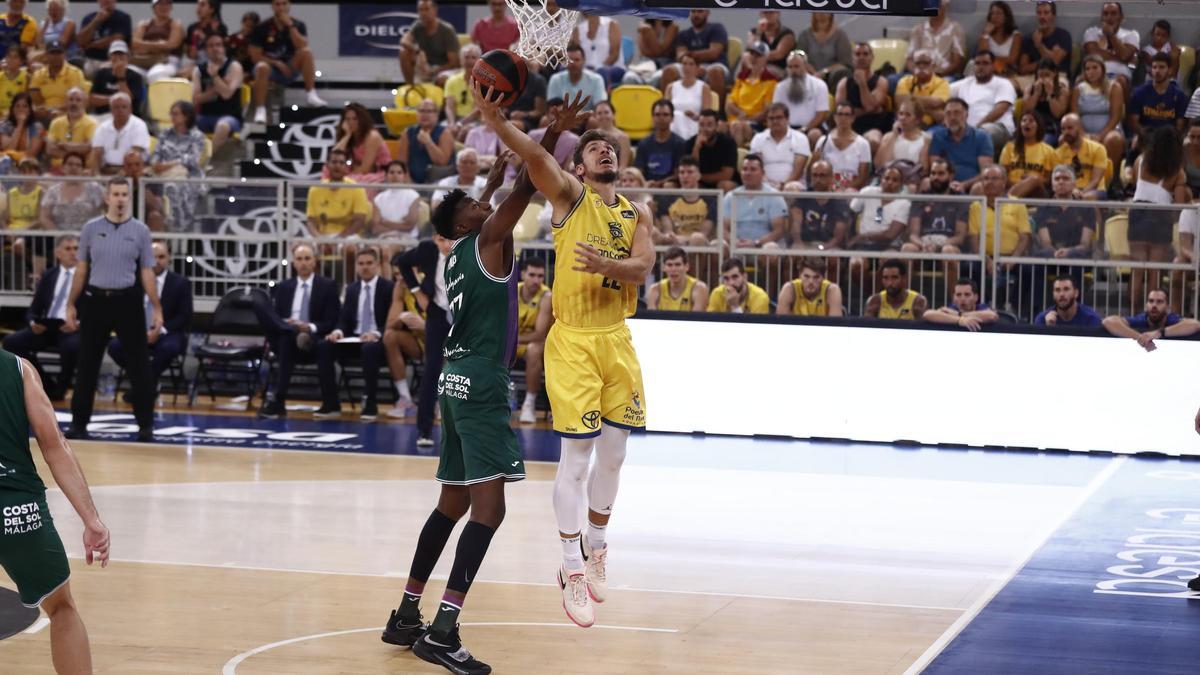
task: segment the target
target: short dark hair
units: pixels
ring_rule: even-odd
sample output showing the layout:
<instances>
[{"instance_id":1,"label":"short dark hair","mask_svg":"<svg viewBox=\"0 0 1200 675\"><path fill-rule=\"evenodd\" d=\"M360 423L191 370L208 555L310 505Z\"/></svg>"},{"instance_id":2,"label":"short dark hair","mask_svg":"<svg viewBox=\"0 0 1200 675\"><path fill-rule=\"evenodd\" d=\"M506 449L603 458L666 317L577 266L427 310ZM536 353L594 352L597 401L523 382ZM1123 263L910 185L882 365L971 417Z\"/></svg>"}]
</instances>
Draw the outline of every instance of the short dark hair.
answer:
<instances>
[{"instance_id":1,"label":"short dark hair","mask_svg":"<svg viewBox=\"0 0 1200 675\"><path fill-rule=\"evenodd\" d=\"M122 176L115 176L109 179L106 184L106 193L110 192L113 186L124 186L132 191L130 180L126 177Z\"/></svg>"},{"instance_id":2,"label":"short dark hair","mask_svg":"<svg viewBox=\"0 0 1200 675\"><path fill-rule=\"evenodd\" d=\"M736 268L742 273L745 274L745 266L743 260L739 257L730 257L722 264L721 269L722 274Z\"/></svg>"},{"instance_id":3,"label":"short dark hair","mask_svg":"<svg viewBox=\"0 0 1200 675\"><path fill-rule=\"evenodd\" d=\"M374 246L367 246L358 250L356 254L356 258L366 255L372 257L379 263L381 257L379 252Z\"/></svg>"},{"instance_id":4,"label":"short dark hair","mask_svg":"<svg viewBox=\"0 0 1200 675\"><path fill-rule=\"evenodd\" d=\"M719 115L717 111L712 109L704 109L699 112L700 117L709 117L716 121L719 121Z\"/></svg>"},{"instance_id":5,"label":"short dark hair","mask_svg":"<svg viewBox=\"0 0 1200 675\"><path fill-rule=\"evenodd\" d=\"M591 142L599 140L604 142L610 146L615 151L618 144L606 133L599 129L590 129L581 136L576 146L573 156L573 160L576 165L583 164L583 154L585 149Z\"/></svg>"},{"instance_id":6,"label":"short dark hair","mask_svg":"<svg viewBox=\"0 0 1200 675\"><path fill-rule=\"evenodd\" d=\"M670 112L673 115L675 107L672 101L668 99L663 98L656 101L652 104L651 112L660 107L666 107Z\"/></svg>"},{"instance_id":7,"label":"short dark hair","mask_svg":"<svg viewBox=\"0 0 1200 675\"><path fill-rule=\"evenodd\" d=\"M968 103L963 99L959 97L951 97L946 101L945 106L949 106L951 104L958 104L962 106L964 110L969 112L970 107Z\"/></svg>"},{"instance_id":8,"label":"short dark hair","mask_svg":"<svg viewBox=\"0 0 1200 675\"><path fill-rule=\"evenodd\" d=\"M87 162L86 157L82 153L74 152L66 152L61 160L65 163L67 159L74 158L79 159L85 166Z\"/></svg>"},{"instance_id":9,"label":"short dark hair","mask_svg":"<svg viewBox=\"0 0 1200 675\"><path fill-rule=\"evenodd\" d=\"M332 159L335 155L339 155L344 158L348 158L348 153L342 148L338 147L334 147L329 150L327 154L327 159Z\"/></svg>"},{"instance_id":10,"label":"short dark hair","mask_svg":"<svg viewBox=\"0 0 1200 675\"><path fill-rule=\"evenodd\" d=\"M1057 16L1057 12L1056 3L1051 0L1040 0L1037 4L1037 6L1043 6L1048 5L1052 11L1052 15Z\"/></svg>"},{"instance_id":11,"label":"short dark hair","mask_svg":"<svg viewBox=\"0 0 1200 675\"><path fill-rule=\"evenodd\" d=\"M663 256L663 262L675 259L682 259L686 265L687 261L686 254L683 249L677 246L674 246L667 249Z\"/></svg>"},{"instance_id":12,"label":"short dark hair","mask_svg":"<svg viewBox=\"0 0 1200 675\"><path fill-rule=\"evenodd\" d=\"M432 212L429 220L437 233L447 239L454 239L458 238L455 232L456 217L459 206L468 198L467 193L460 189L454 189L448 193Z\"/></svg>"},{"instance_id":13,"label":"short dark hair","mask_svg":"<svg viewBox=\"0 0 1200 675\"><path fill-rule=\"evenodd\" d=\"M747 153L743 158L743 164L748 161L754 161L759 163L760 167L765 167L765 164L762 155L757 153Z\"/></svg>"},{"instance_id":14,"label":"short dark hair","mask_svg":"<svg viewBox=\"0 0 1200 675\"><path fill-rule=\"evenodd\" d=\"M955 281L954 286L968 285L974 294L979 295L979 290L978 285L976 281L967 277L960 277Z\"/></svg>"},{"instance_id":15,"label":"short dark hair","mask_svg":"<svg viewBox=\"0 0 1200 675\"><path fill-rule=\"evenodd\" d=\"M930 167L934 164L942 164L946 165L948 172L952 174L955 172L955 168L951 160L946 157L938 155L934 155L930 160Z\"/></svg>"},{"instance_id":16,"label":"short dark hair","mask_svg":"<svg viewBox=\"0 0 1200 675\"><path fill-rule=\"evenodd\" d=\"M1152 64L1157 63L1162 63L1170 67L1171 59L1169 55L1160 51L1159 53L1155 54L1151 59Z\"/></svg>"},{"instance_id":17,"label":"short dark hair","mask_svg":"<svg viewBox=\"0 0 1200 675\"><path fill-rule=\"evenodd\" d=\"M880 272L887 269L894 269L898 271L901 276L906 276L907 272L905 263L898 259L886 259L880 267Z\"/></svg>"},{"instance_id":18,"label":"short dark hair","mask_svg":"<svg viewBox=\"0 0 1200 675\"><path fill-rule=\"evenodd\" d=\"M1151 288L1146 294L1148 299L1151 293L1160 292L1164 295L1167 300L1171 299L1170 298L1170 293L1167 287L1159 287Z\"/></svg>"},{"instance_id":19,"label":"short dark hair","mask_svg":"<svg viewBox=\"0 0 1200 675\"><path fill-rule=\"evenodd\" d=\"M178 108L180 112L184 115L188 130L196 126L196 110L193 104L189 101L183 100L178 100L172 106L172 108Z\"/></svg>"},{"instance_id":20,"label":"short dark hair","mask_svg":"<svg viewBox=\"0 0 1200 675\"><path fill-rule=\"evenodd\" d=\"M522 271L531 267L546 269L547 265L546 261L542 256L532 255L523 259L520 266Z\"/></svg>"},{"instance_id":21,"label":"short dark hair","mask_svg":"<svg viewBox=\"0 0 1200 675\"><path fill-rule=\"evenodd\" d=\"M567 46L566 51L568 53L575 52L584 53L584 49L578 42L572 42Z\"/></svg>"},{"instance_id":22,"label":"short dark hair","mask_svg":"<svg viewBox=\"0 0 1200 675\"><path fill-rule=\"evenodd\" d=\"M1072 288L1077 290L1078 286L1076 285L1075 280L1071 275L1059 275L1054 280L1054 285L1061 281L1065 281L1070 282Z\"/></svg>"},{"instance_id":23,"label":"short dark hair","mask_svg":"<svg viewBox=\"0 0 1200 675\"><path fill-rule=\"evenodd\" d=\"M823 258L809 257L801 258L800 265L801 272L805 269L809 269L817 273L822 276L826 275L828 267L826 262Z\"/></svg>"},{"instance_id":24,"label":"short dark hair","mask_svg":"<svg viewBox=\"0 0 1200 675\"><path fill-rule=\"evenodd\" d=\"M689 154L690 155L685 155L680 158L677 163L677 168L684 166L693 166L698 168L700 165L698 159Z\"/></svg>"},{"instance_id":25,"label":"short dark hair","mask_svg":"<svg viewBox=\"0 0 1200 675\"><path fill-rule=\"evenodd\" d=\"M554 107L563 106L564 102L563 98L559 97L555 97L547 100L546 103L548 109Z\"/></svg>"},{"instance_id":26,"label":"short dark hair","mask_svg":"<svg viewBox=\"0 0 1200 675\"><path fill-rule=\"evenodd\" d=\"M1159 19L1153 24L1152 29L1154 28L1163 29L1169 36L1172 32L1172 27L1169 21L1163 19Z\"/></svg>"},{"instance_id":27,"label":"short dark hair","mask_svg":"<svg viewBox=\"0 0 1200 675\"><path fill-rule=\"evenodd\" d=\"M975 55L975 59L981 56L987 56L991 61L995 62L995 54L990 50L985 49L981 50L978 50Z\"/></svg>"},{"instance_id":28,"label":"short dark hair","mask_svg":"<svg viewBox=\"0 0 1200 675\"><path fill-rule=\"evenodd\" d=\"M388 163L385 169L385 173L390 170L394 166L398 166L406 173L408 173L408 168L406 163L402 160L394 159Z\"/></svg>"},{"instance_id":29,"label":"short dark hair","mask_svg":"<svg viewBox=\"0 0 1200 675\"><path fill-rule=\"evenodd\" d=\"M615 117L616 114L615 107L610 101L606 100L602 100L593 105L593 111L597 108L602 105L607 106L613 113Z\"/></svg>"}]
</instances>

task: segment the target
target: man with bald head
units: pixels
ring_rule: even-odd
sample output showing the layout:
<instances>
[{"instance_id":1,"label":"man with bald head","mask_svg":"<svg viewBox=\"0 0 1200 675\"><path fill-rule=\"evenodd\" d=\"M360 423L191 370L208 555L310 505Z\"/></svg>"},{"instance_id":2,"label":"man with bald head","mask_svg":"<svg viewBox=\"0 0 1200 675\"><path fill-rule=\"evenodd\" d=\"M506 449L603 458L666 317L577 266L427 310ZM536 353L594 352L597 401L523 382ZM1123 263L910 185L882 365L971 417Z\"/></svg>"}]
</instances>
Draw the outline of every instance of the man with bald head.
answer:
<instances>
[{"instance_id":1,"label":"man with bald head","mask_svg":"<svg viewBox=\"0 0 1200 675\"><path fill-rule=\"evenodd\" d=\"M86 113L87 96L81 87L72 87L67 91L65 112L53 119L49 125L46 140L46 152L56 166L61 164L62 158L69 153L87 156L92 152L91 142L98 125L96 120Z\"/></svg>"},{"instance_id":2,"label":"man with bald head","mask_svg":"<svg viewBox=\"0 0 1200 675\"><path fill-rule=\"evenodd\" d=\"M1111 177L1112 170L1105 147L1100 143L1086 137L1080 117L1073 112L1063 117L1061 125L1060 142L1055 154L1055 165L1063 164L1071 166L1076 175L1076 190L1074 195L1076 199L1093 200L1103 200L1107 192L1107 182Z\"/></svg>"}]
</instances>

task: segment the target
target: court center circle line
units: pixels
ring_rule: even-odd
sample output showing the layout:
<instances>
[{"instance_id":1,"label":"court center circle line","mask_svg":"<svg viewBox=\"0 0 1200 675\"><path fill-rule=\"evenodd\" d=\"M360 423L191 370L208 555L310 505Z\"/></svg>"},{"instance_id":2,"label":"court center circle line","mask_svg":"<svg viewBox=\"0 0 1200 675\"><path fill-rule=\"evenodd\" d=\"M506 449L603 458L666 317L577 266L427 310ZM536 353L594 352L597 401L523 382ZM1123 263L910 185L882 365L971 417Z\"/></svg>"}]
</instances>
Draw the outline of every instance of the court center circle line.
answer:
<instances>
[{"instance_id":1,"label":"court center circle line","mask_svg":"<svg viewBox=\"0 0 1200 675\"><path fill-rule=\"evenodd\" d=\"M281 647L301 642L364 632L382 631L384 627L380 626L322 633L292 638L262 645L237 655L225 663L222 669L222 675L236 675L237 667L246 660L259 654ZM482 627L487 626L516 627L577 628L574 623L538 622L467 622L460 625L467 627ZM592 628L601 629L657 633L679 633L677 629L606 625L595 624Z\"/></svg>"}]
</instances>

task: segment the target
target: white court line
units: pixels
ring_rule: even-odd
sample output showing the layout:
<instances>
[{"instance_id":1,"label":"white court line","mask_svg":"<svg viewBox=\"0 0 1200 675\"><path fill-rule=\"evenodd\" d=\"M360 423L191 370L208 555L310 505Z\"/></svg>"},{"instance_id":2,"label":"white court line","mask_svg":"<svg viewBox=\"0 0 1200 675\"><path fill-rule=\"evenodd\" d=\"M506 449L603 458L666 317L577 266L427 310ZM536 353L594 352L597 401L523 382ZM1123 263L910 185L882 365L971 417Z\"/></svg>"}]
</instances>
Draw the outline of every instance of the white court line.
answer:
<instances>
[{"instance_id":1,"label":"white court line","mask_svg":"<svg viewBox=\"0 0 1200 675\"><path fill-rule=\"evenodd\" d=\"M51 623L47 617L42 616L29 627L22 632L26 634L34 634L38 633Z\"/></svg>"},{"instance_id":2,"label":"white court line","mask_svg":"<svg viewBox=\"0 0 1200 675\"><path fill-rule=\"evenodd\" d=\"M309 635L280 641L260 646L237 655L225 663L222 670L222 675L236 675L238 665L254 656L276 648L306 641L366 632L383 631L383 626L338 631ZM461 626L474 627L490 626L495 627L533 627L556 628L576 628L574 623L530 622L464 622ZM672 629L608 625L595 624L592 628L600 629L673 634L680 631Z\"/></svg>"},{"instance_id":3,"label":"white court line","mask_svg":"<svg viewBox=\"0 0 1200 675\"><path fill-rule=\"evenodd\" d=\"M1120 456L1113 460L1093 478L1062 516L1026 554L1014 564L985 592L905 671L903 675L917 675L937 657L949 644L991 601L1032 558L1036 553L1111 477L1128 459L1128 456Z\"/></svg>"}]
</instances>

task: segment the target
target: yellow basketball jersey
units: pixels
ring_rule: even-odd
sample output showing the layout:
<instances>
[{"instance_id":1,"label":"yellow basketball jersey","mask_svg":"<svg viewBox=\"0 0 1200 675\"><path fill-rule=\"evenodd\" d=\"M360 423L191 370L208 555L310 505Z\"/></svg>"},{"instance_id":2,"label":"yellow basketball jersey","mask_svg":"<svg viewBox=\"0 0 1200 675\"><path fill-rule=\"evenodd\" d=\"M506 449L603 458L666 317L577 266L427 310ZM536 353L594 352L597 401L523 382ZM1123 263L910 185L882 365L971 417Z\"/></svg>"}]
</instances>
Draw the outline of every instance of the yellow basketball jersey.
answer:
<instances>
[{"instance_id":1,"label":"yellow basketball jersey","mask_svg":"<svg viewBox=\"0 0 1200 675\"><path fill-rule=\"evenodd\" d=\"M582 194L562 222L552 226L555 251L555 269L552 305L556 320L574 328L599 328L616 327L636 311L637 285L571 269L576 266L574 249L578 243L586 243L597 249L601 255L615 259L629 258L638 216L633 206L624 196L618 195L616 205L607 205L596 191L584 183Z\"/></svg>"},{"instance_id":2,"label":"yellow basketball jersey","mask_svg":"<svg viewBox=\"0 0 1200 675\"><path fill-rule=\"evenodd\" d=\"M880 305L879 318L884 319L909 320L916 320L913 311L913 305L915 300L919 294L914 290L909 289L903 304L898 308L893 307L888 301L886 291L880 293Z\"/></svg>"},{"instance_id":3,"label":"yellow basketball jersey","mask_svg":"<svg viewBox=\"0 0 1200 675\"><path fill-rule=\"evenodd\" d=\"M692 300L692 294L697 280L688 274L685 283L685 287L679 298L672 297L670 293L670 280L665 278L658 282L659 290L658 310L665 311L693 311Z\"/></svg>"},{"instance_id":4,"label":"yellow basketball jersey","mask_svg":"<svg viewBox=\"0 0 1200 675\"><path fill-rule=\"evenodd\" d=\"M799 316L828 316L829 308L826 302L828 289L833 284L828 280L822 280L817 296L813 299L807 298L804 294L801 280L797 279L791 282L795 297L792 309L793 314Z\"/></svg>"},{"instance_id":5,"label":"yellow basketball jersey","mask_svg":"<svg viewBox=\"0 0 1200 675\"><path fill-rule=\"evenodd\" d=\"M546 292L550 290L546 285L540 284L533 297L529 302L525 302L523 293L524 281L517 284L518 310L518 333L528 333L535 330L540 305Z\"/></svg>"}]
</instances>

